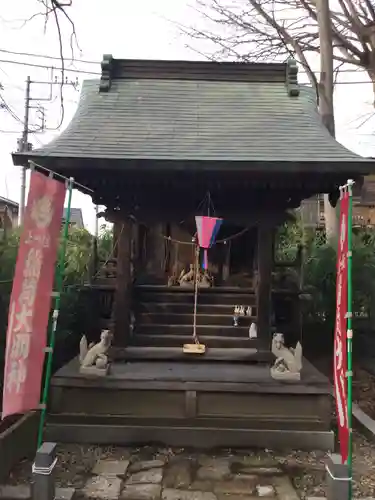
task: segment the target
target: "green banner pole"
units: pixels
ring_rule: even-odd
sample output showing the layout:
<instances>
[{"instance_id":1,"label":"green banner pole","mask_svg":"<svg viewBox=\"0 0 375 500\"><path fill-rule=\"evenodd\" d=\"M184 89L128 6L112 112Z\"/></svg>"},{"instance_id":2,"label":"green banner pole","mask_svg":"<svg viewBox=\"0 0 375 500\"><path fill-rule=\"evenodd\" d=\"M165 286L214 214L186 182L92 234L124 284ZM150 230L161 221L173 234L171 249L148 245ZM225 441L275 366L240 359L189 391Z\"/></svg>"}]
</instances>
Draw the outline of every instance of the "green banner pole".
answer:
<instances>
[{"instance_id":1,"label":"green banner pole","mask_svg":"<svg viewBox=\"0 0 375 500\"><path fill-rule=\"evenodd\" d=\"M349 199L348 200L348 221L347 226L348 236L347 274L348 286L347 295L347 391L348 403L347 401L348 415L349 438L348 445L348 457L347 461L349 472L349 477L352 477L352 456L353 452L352 433L352 387L353 371L352 348L353 339L352 320L353 316L352 299L352 223L353 201L353 192L352 188L354 181L348 179L347 186ZM349 500L352 500L352 479L349 484Z\"/></svg>"},{"instance_id":2,"label":"green banner pole","mask_svg":"<svg viewBox=\"0 0 375 500\"><path fill-rule=\"evenodd\" d=\"M52 370L53 352L55 344L57 322L58 318L62 292L64 275L66 250L68 237L71 211L71 206L73 186L74 182L72 177L67 182L68 201L63 230L63 236L62 243L60 247L58 262L55 274L55 289L53 293L54 302L53 306L53 310L47 353L47 360L44 384L43 388L41 406L41 413L38 432L38 448L40 447L43 441L43 433L47 410L47 404Z\"/></svg>"}]
</instances>

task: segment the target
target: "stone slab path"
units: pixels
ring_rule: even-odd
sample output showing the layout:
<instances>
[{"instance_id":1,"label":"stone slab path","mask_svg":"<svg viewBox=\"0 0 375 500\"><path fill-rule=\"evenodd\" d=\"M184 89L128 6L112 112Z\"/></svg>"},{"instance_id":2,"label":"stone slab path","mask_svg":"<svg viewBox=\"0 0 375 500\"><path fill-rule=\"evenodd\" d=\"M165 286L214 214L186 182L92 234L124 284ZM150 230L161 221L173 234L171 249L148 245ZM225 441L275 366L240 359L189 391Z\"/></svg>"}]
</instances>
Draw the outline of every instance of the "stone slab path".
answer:
<instances>
[{"instance_id":1,"label":"stone slab path","mask_svg":"<svg viewBox=\"0 0 375 500\"><path fill-rule=\"evenodd\" d=\"M262 498L266 500L300 500L289 479L279 467L277 463L268 462L262 463L249 457L240 460L233 458L210 458L206 456L192 458L180 457L172 457L168 460L160 459L143 461L139 460L127 460L115 461L106 459L98 461L92 470L92 474L80 492L80 496L87 500L223 500L254 500Z\"/></svg>"},{"instance_id":2,"label":"stone slab path","mask_svg":"<svg viewBox=\"0 0 375 500\"><path fill-rule=\"evenodd\" d=\"M162 448L149 446L137 448L102 447L70 445L61 445L58 450L58 460L56 470L57 500L242 500L270 499L277 500L324 500L325 480L325 454L320 452L292 452L280 455L270 450L213 450L205 454L197 450ZM0 500L30 500L31 461L24 461L10 474L7 485L0 485ZM355 481L355 498L374 500L372 487L361 488L368 481L374 469L366 466ZM356 457L357 470L360 465Z\"/></svg>"}]
</instances>

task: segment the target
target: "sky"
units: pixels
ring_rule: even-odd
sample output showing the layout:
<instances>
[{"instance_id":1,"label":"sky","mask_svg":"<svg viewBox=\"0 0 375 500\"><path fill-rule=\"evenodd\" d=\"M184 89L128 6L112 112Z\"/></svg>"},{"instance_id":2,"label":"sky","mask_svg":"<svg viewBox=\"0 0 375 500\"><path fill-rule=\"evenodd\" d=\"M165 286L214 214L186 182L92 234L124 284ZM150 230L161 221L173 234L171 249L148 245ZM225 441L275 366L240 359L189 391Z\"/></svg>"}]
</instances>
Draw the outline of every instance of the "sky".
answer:
<instances>
[{"instance_id":1,"label":"sky","mask_svg":"<svg viewBox=\"0 0 375 500\"><path fill-rule=\"evenodd\" d=\"M64 86L64 120L62 128L67 126L75 111L79 99L80 85L84 79L98 78L102 54L111 54L116 58L183 59L201 59L191 48L191 42L179 32L178 24L189 26L200 22L198 13L192 6L193 0L139 0L132 2L121 0L73 0L73 5L66 10L74 22L79 46L74 45L74 63L66 61L66 73L69 84ZM40 2L36 0L17 0L17 2L4 2L0 14L0 82L4 88L1 93L12 113L0 107L0 195L19 202L21 169L12 165L11 152L17 149L17 140L22 134L24 110L25 80L29 75L32 81L31 87L32 107L30 111L30 130L41 126L41 107L45 117L45 132L31 133L29 140L35 148L47 143L59 134L59 130L51 130L59 126L60 118L59 84L51 85L51 66L60 67L59 54L59 39L53 17L45 24L43 15L24 22L40 10ZM354 84L350 81L367 81L365 73L346 73L339 79L346 82L337 86L335 93L335 109L337 137L340 142L350 149L365 156L375 156L375 140L372 133L375 123L373 116L373 95L370 83ZM74 191L72 206L82 208L85 226L93 233L95 226L95 210L90 197ZM66 19L61 25L64 53L65 58L71 58L70 39L71 27ZM43 55L48 57L23 56L12 52ZM48 66L44 68L29 66L25 63ZM52 77L60 78L59 71L55 70ZM300 81L308 82L303 74Z\"/></svg>"}]
</instances>

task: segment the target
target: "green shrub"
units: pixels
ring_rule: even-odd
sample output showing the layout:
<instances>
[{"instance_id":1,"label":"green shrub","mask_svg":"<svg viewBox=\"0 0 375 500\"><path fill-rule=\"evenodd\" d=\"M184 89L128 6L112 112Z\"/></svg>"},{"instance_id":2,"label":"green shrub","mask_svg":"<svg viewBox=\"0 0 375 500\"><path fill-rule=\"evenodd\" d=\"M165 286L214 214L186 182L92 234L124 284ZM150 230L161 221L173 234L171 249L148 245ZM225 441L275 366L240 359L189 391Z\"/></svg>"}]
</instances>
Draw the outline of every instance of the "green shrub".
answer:
<instances>
[{"instance_id":1,"label":"green shrub","mask_svg":"<svg viewBox=\"0 0 375 500\"><path fill-rule=\"evenodd\" d=\"M334 325L336 293L336 249L324 243L321 232L314 232L310 234L306 243L306 235L303 236L299 221L291 224L287 224L279 229L276 245L277 258L281 260L291 259L295 257L299 245L304 244L303 283L305 289L311 293L313 299L308 304L304 321L324 321L331 330ZM352 286L353 294L353 311L357 321L359 316L367 317L371 324L375 323L375 318L371 318L371 312L374 308L375 302L375 229L354 229L353 234Z\"/></svg>"},{"instance_id":2,"label":"green shrub","mask_svg":"<svg viewBox=\"0 0 375 500\"><path fill-rule=\"evenodd\" d=\"M87 230L71 228L69 232L66 250L64 279L60 307L60 314L58 324L58 335L65 335L74 332L81 335L83 330L81 318L81 312L83 300L80 296L80 288L88 278L93 249L93 237ZM9 233L5 239L0 240L0 328L3 333L0 337L0 349L4 346L9 302L19 243L19 230ZM102 227L98 240L98 250L99 258L104 259L108 258L112 250L112 231Z\"/></svg>"}]
</instances>

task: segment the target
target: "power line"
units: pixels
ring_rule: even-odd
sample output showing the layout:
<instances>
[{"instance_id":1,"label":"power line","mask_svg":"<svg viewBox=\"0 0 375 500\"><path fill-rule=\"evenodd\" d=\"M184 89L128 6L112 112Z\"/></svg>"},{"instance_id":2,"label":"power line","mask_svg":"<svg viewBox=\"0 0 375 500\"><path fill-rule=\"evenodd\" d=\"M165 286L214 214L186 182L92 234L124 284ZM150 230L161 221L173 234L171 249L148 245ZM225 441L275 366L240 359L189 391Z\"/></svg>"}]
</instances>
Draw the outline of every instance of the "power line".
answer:
<instances>
[{"instance_id":1,"label":"power line","mask_svg":"<svg viewBox=\"0 0 375 500\"><path fill-rule=\"evenodd\" d=\"M3 109L9 113L12 117L15 120L24 126L24 120L21 119L17 114L7 103L4 98L0 94L0 99L1 103L0 108ZM28 132L32 134L40 131L41 130L40 126L39 128L33 129L28 129ZM4 130L0 132L7 133L22 133L22 130L17 132L15 131L6 131Z\"/></svg>"},{"instance_id":2,"label":"power line","mask_svg":"<svg viewBox=\"0 0 375 500\"><path fill-rule=\"evenodd\" d=\"M63 68L59 67L55 67L50 65L45 65L32 63L28 63L19 61L1 60L0 59L0 63L5 63L19 65L23 66L40 68L45 69L52 69L52 68L58 71L63 71ZM81 70L64 68L64 71L90 75L88 74L95 75L101 75L101 73Z\"/></svg>"},{"instance_id":3,"label":"power line","mask_svg":"<svg viewBox=\"0 0 375 500\"><path fill-rule=\"evenodd\" d=\"M0 49L0 53L4 53L14 55L39 58L52 60L61 61L60 57L34 53L22 52L13 51L5 49ZM94 65L98 65L101 63L98 61L88 60L69 58L64 57L64 60L69 62L87 64ZM366 70L359 67L355 69L345 68L337 70L340 73L357 73ZM319 72L318 70L314 72Z\"/></svg>"},{"instance_id":4,"label":"power line","mask_svg":"<svg viewBox=\"0 0 375 500\"><path fill-rule=\"evenodd\" d=\"M2 109L4 109L17 121L25 128L25 123L16 113L6 102L2 96L0 94L0 100L3 104ZM43 144L35 133L42 131L44 127L42 127L31 129L27 126L27 132L28 134L32 134L33 138L41 145L43 146ZM22 130L17 131L9 130L0 130L0 133L5 134L22 134Z\"/></svg>"},{"instance_id":5,"label":"power line","mask_svg":"<svg viewBox=\"0 0 375 500\"><path fill-rule=\"evenodd\" d=\"M0 100L2 104L0 105L1 109L5 109L14 119L22 124L24 123L22 121L18 116L7 103L4 98L0 95Z\"/></svg>"},{"instance_id":6,"label":"power line","mask_svg":"<svg viewBox=\"0 0 375 500\"><path fill-rule=\"evenodd\" d=\"M1 60L0 58L0 63L5 63L19 65L23 66L40 68L45 69L50 69L52 68L58 71L62 71L63 69L61 67L57 67L46 65L41 64L29 63L19 61ZM102 73L75 69L64 68L64 72L65 71L80 74L93 75L100 76ZM335 85L348 85L363 84L367 84L371 83L371 80L364 80L362 81L347 81L335 82Z\"/></svg>"},{"instance_id":7,"label":"power line","mask_svg":"<svg viewBox=\"0 0 375 500\"><path fill-rule=\"evenodd\" d=\"M39 54L24 52L20 52L12 51L4 49L0 49L0 52L3 53L22 56L40 58L61 61L61 57L47 55ZM76 63L89 64L93 64L97 65L101 63L98 61L83 60L79 59L68 58L64 57L64 60L67 61Z\"/></svg>"}]
</instances>

